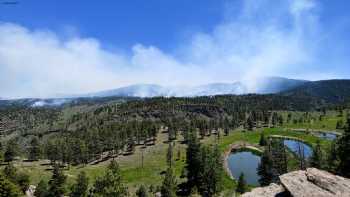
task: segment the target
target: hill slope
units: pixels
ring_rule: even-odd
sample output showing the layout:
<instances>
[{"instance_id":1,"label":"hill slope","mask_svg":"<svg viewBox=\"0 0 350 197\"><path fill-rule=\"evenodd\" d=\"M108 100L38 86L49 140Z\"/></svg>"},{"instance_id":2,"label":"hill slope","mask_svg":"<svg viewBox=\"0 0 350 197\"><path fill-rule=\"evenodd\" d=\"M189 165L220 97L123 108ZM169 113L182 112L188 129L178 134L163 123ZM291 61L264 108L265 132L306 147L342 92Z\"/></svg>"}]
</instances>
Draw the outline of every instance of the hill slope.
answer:
<instances>
[{"instance_id":1,"label":"hill slope","mask_svg":"<svg viewBox=\"0 0 350 197\"><path fill-rule=\"evenodd\" d=\"M257 83L259 86L254 91L250 90L243 82L225 83L211 83L198 86L171 86L171 87L149 84L138 84L119 88L100 92L93 93L83 96L96 97L114 96L143 97L155 97L159 96L172 97L185 97L208 96L230 94L238 95L251 93L266 94L276 93L290 89L302 85L308 81L300 80L290 79L278 77L268 77L264 78L257 79Z\"/></svg>"},{"instance_id":2,"label":"hill slope","mask_svg":"<svg viewBox=\"0 0 350 197\"><path fill-rule=\"evenodd\" d=\"M291 89L302 85L310 81L303 80L291 79L279 77L268 77L266 78L262 78L258 80L258 81L260 85L258 88L256 93L263 94L277 93L282 91L286 91Z\"/></svg>"},{"instance_id":3,"label":"hill slope","mask_svg":"<svg viewBox=\"0 0 350 197\"><path fill-rule=\"evenodd\" d=\"M350 80L324 80L320 81L308 82L302 85L283 92L281 92L281 94L286 96L301 97L314 97L322 100L329 103L337 103L342 102L349 101L350 97Z\"/></svg>"}]
</instances>

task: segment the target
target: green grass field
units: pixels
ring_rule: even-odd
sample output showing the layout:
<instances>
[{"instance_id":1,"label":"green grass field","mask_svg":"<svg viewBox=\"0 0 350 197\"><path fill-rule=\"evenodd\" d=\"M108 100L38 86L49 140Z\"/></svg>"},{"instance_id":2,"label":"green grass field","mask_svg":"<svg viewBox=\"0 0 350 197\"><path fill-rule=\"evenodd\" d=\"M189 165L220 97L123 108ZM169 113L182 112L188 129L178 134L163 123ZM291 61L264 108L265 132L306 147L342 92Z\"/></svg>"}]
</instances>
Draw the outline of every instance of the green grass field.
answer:
<instances>
[{"instance_id":1,"label":"green grass field","mask_svg":"<svg viewBox=\"0 0 350 197\"><path fill-rule=\"evenodd\" d=\"M158 137L156 145L147 147L145 150L138 146L134 154L127 156L120 156L116 159L120 165L122 170L124 180L129 188L130 193L134 193L137 188L142 184L149 186L152 185L156 186L161 185L163 177L162 173L166 168L166 153L168 144L164 143L167 134L161 133ZM220 139L213 135L211 137L205 138L202 142L207 145L218 143L220 149L223 153L229 148L231 144L239 142L247 142L253 144L258 144L260 138L260 134L262 130L264 131L266 137L270 135L280 135L300 138L310 144L314 145L319 138L318 137L301 132L297 132L285 129L272 128L267 128L255 131L244 132L240 131L233 131L227 136L221 135ZM29 174L31 178L31 184L36 185L41 179L48 180L51 176L51 172L48 170L51 166L42 164L48 164L48 161L28 162L22 162L18 161L13 164ZM80 171L86 171L92 183L95 178L102 175L109 161L105 161L95 165L77 166L73 166L66 170L65 173L68 177L68 185L72 184ZM185 150L186 146L177 141L174 149L175 169L178 180L178 184L186 180L180 178L181 172L185 164ZM228 195L232 192L235 187L235 181L230 178L228 174L225 173L224 178L224 193ZM330 143L329 141L321 140L321 145L326 148ZM144 158L143 167L142 166L142 151L143 151ZM178 158L178 153L180 150L180 158Z\"/></svg>"},{"instance_id":2,"label":"green grass field","mask_svg":"<svg viewBox=\"0 0 350 197\"><path fill-rule=\"evenodd\" d=\"M286 128L301 129L301 128L306 129L332 131L333 131L337 130L336 126L338 121L342 119L345 124L348 111L347 113L344 109L342 116L341 117L338 111L327 111L325 116L323 116L320 120L320 116L323 114L320 112L309 112L308 114L308 118L304 118L303 121L298 121L303 117L305 117L305 112L293 112L281 111L279 112L283 117L285 124L282 126ZM286 123L289 112L290 113L292 114L292 118L290 122Z\"/></svg>"}]
</instances>

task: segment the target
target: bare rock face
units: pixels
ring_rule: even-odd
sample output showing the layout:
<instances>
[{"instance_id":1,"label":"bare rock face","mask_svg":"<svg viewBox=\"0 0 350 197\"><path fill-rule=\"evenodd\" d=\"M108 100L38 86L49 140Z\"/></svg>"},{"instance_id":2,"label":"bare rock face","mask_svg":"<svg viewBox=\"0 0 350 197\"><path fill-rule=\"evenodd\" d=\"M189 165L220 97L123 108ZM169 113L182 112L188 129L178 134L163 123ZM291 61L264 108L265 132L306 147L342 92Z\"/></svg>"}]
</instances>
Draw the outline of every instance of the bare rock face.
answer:
<instances>
[{"instance_id":1,"label":"bare rock face","mask_svg":"<svg viewBox=\"0 0 350 197\"><path fill-rule=\"evenodd\" d=\"M309 182L311 182L324 190L326 190L336 196L350 196L350 179L346 179L346 178L334 175L325 171L322 171L315 168L310 168L306 170L306 175Z\"/></svg>"},{"instance_id":2,"label":"bare rock face","mask_svg":"<svg viewBox=\"0 0 350 197\"><path fill-rule=\"evenodd\" d=\"M273 183L266 187L261 187L253 189L251 192L244 193L242 196L243 197L273 197L277 194L281 193L285 191L283 187L280 185L278 185Z\"/></svg>"},{"instance_id":3,"label":"bare rock face","mask_svg":"<svg viewBox=\"0 0 350 197\"><path fill-rule=\"evenodd\" d=\"M281 184L282 185L272 184L266 187L255 188L250 192L246 193L241 196L245 197L269 197L282 196L305 197L350 197L350 180L343 177L337 176L330 173L313 168L310 168L305 171L295 171L279 176Z\"/></svg>"},{"instance_id":4,"label":"bare rock face","mask_svg":"<svg viewBox=\"0 0 350 197\"><path fill-rule=\"evenodd\" d=\"M28 189L25 193L26 197L34 197L34 193L35 193L36 186L32 185L30 185Z\"/></svg>"},{"instance_id":5,"label":"bare rock face","mask_svg":"<svg viewBox=\"0 0 350 197\"><path fill-rule=\"evenodd\" d=\"M295 171L280 176L280 180L283 187L290 192L292 196L297 197L328 197L333 196L331 193L326 190L324 190L311 182L308 181L306 176L305 171Z\"/></svg>"}]
</instances>

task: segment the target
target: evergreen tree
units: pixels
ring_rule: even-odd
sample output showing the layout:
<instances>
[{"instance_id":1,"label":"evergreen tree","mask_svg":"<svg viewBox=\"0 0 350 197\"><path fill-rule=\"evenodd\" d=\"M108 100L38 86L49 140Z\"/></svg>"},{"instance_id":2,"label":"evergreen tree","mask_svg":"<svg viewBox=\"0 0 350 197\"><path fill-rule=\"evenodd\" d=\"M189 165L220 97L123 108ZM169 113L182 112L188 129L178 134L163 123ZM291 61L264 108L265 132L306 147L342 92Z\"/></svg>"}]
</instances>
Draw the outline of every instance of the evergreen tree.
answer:
<instances>
[{"instance_id":1,"label":"evergreen tree","mask_svg":"<svg viewBox=\"0 0 350 197\"><path fill-rule=\"evenodd\" d=\"M342 119L340 120L338 120L336 125L336 129L343 129L344 128L344 124Z\"/></svg>"},{"instance_id":2,"label":"evergreen tree","mask_svg":"<svg viewBox=\"0 0 350 197\"><path fill-rule=\"evenodd\" d=\"M224 131L224 135L227 136L228 136L229 132L229 128L226 126L225 125Z\"/></svg>"},{"instance_id":3,"label":"evergreen tree","mask_svg":"<svg viewBox=\"0 0 350 197\"><path fill-rule=\"evenodd\" d=\"M180 160L181 158L181 151L182 150L178 149L177 154L177 160Z\"/></svg>"},{"instance_id":4,"label":"evergreen tree","mask_svg":"<svg viewBox=\"0 0 350 197\"><path fill-rule=\"evenodd\" d=\"M338 166L338 159L337 144L336 142L332 142L330 148L327 150L326 165L327 163L326 167L327 171L334 173L336 173Z\"/></svg>"},{"instance_id":5,"label":"evergreen tree","mask_svg":"<svg viewBox=\"0 0 350 197\"><path fill-rule=\"evenodd\" d=\"M284 121L283 118L282 114L281 116L280 114L278 117L278 122L279 126L282 126Z\"/></svg>"},{"instance_id":6,"label":"evergreen tree","mask_svg":"<svg viewBox=\"0 0 350 197\"><path fill-rule=\"evenodd\" d=\"M71 191L72 191L70 195L72 197L86 197L87 195L88 190L89 180L84 171L83 171L78 174L78 175L76 183L72 186Z\"/></svg>"},{"instance_id":7,"label":"evergreen tree","mask_svg":"<svg viewBox=\"0 0 350 197\"><path fill-rule=\"evenodd\" d=\"M4 153L3 155L4 151L3 148L4 148L2 144L4 143L0 142L0 161L1 163L4 159ZM1 138L1 133L0 135L0 140Z\"/></svg>"},{"instance_id":8,"label":"evergreen tree","mask_svg":"<svg viewBox=\"0 0 350 197\"><path fill-rule=\"evenodd\" d=\"M45 150L46 158L50 160L51 164L52 164L59 160L60 151L57 145L56 140L52 139L51 139L47 141L45 145Z\"/></svg>"},{"instance_id":9,"label":"evergreen tree","mask_svg":"<svg viewBox=\"0 0 350 197\"><path fill-rule=\"evenodd\" d=\"M18 172L16 168L14 167L12 163L9 163L3 170L5 178L6 178L17 185L21 189L24 194L29 187L29 177L28 175L21 172Z\"/></svg>"},{"instance_id":10,"label":"evergreen tree","mask_svg":"<svg viewBox=\"0 0 350 197\"><path fill-rule=\"evenodd\" d=\"M145 186L143 185L142 184L136 192L137 197L148 197L149 195Z\"/></svg>"},{"instance_id":11,"label":"evergreen tree","mask_svg":"<svg viewBox=\"0 0 350 197\"><path fill-rule=\"evenodd\" d=\"M345 177L350 178L350 135L350 118L348 117L346 129L345 129L344 133L338 141L337 153L339 160L339 164L338 168L339 174Z\"/></svg>"},{"instance_id":12,"label":"evergreen tree","mask_svg":"<svg viewBox=\"0 0 350 197\"><path fill-rule=\"evenodd\" d=\"M18 187L13 183L7 179L2 175L0 173L0 197L20 197L21 195L21 193Z\"/></svg>"},{"instance_id":13,"label":"evergreen tree","mask_svg":"<svg viewBox=\"0 0 350 197\"><path fill-rule=\"evenodd\" d=\"M260 146L265 146L267 144L266 139L263 132L261 132L259 143Z\"/></svg>"},{"instance_id":14,"label":"evergreen tree","mask_svg":"<svg viewBox=\"0 0 350 197\"><path fill-rule=\"evenodd\" d=\"M27 190L28 190L30 181L29 179L29 175L22 173L18 173L16 177L16 182L17 184L20 188L22 191L24 195Z\"/></svg>"},{"instance_id":15,"label":"evergreen tree","mask_svg":"<svg viewBox=\"0 0 350 197\"><path fill-rule=\"evenodd\" d=\"M277 112L273 112L272 117L272 127L276 127L278 122L278 116Z\"/></svg>"},{"instance_id":16,"label":"evergreen tree","mask_svg":"<svg viewBox=\"0 0 350 197\"><path fill-rule=\"evenodd\" d=\"M288 113L287 118L287 123L289 124L291 122L292 118L292 114L290 113Z\"/></svg>"},{"instance_id":17,"label":"evergreen tree","mask_svg":"<svg viewBox=\"0 0 350 197\"><path fill-rule=\"evenodd\" d=\"M339 115L338 113L338 117L343 117L343 110L344 109L340 108L338 110Z\"/></svg>"},{"instance_id":18,"label":"evergreen tree","mask_svg":"<svg viewBox=\"0 0 350 197\"><path fill-rule=\"evenodd\" d=\"M283 174L287 172L288 169L286 168L288 167L286 150L285 145L284 145L282 140L278 139L274 139L270 141L270 144L268 149L270 152L272 156L273 166L273 168L278 176Z\"/></svg>"},{"instance_id":19,"label":"evergreen tree","mask_svg":"<svg viewBox=\"0 0 350 197\"><path fill-rule=\"evenodd\" d=\"M174 174L173 169L169 167L166 172L161 189L161 192L162 196L167 197L176 197L176 190L177 186L176 182L176 178Z\"/></svg>"},{"instance_id":20,"label":"evergreen tree","mask_svg":"<svg viewBox=\"0 0 350 197\"><path fill-rule=\"evenodd\" d=\"M241 194L245 192L247 188L246 182L244 176L244 175L242 172L239 177L239 179L237 185L236 192L237 192Z\"/></svg>"},{"instance_id":21,"label":"evergreen tree","mask_svg":"<svg viewBox=\"0 0 350 197\"><path fill-rule=\"evenodd\" d=\"M285 147L282 141L277 139L274 139L269 141L261 158L261 161L258 167L258 173L260 176L259 183L263 186L269 185L270 183L274 182L278 182L278 176L283 174L287 172L287 157Z\"/></svg>"},{"instance_id":22,"label":"evergreen tree","mask_svg":"<svg viewBox=\"0 0 350 197\"><path fill-rule=\"evenodd\" d=\"M252 116L249 116L246 122L246 129L250 131L252 131L254 126L253 119L252 121Z\"/></svg>"},{"instance_id":23,"label":"evergreen tree","mask_svg":"<svg viewBox=\"0 0 350 197\"><path fill-rule=\"evenodd\" d=\"M127 145L127 151L132 154L134 153L135 149L135 143L133 138L130 138Z\"/></svg>"},{"instance_id":24,"label":"evergreen tree","mask_svg":"<svg viewBox=\"0 0 350 197\"><path fill-rule=\"evenodd\" d=\"M318 139L316 146L313 151L313 154L311 158L310 163L311 166L319 169L323 169L323 155L320 143L320 142Z\"/></svg>"},{"instance_id":25,"label":"evergreen tree","mask_svg":"<svg viewBox=\"0 0 350 197\"><path fill-rule=\"evenodd\" d=\"M305 153L304 146L301 142L297 142L297 152L299 163L299 169L301 170L305 170L306 168L306 162Z\"/></svg>"},{"instance_id":26,"label":"evergreen tree","mask_svg":"<svg viewBox=\"0 0 350 197\"><path fill-rule=\"evenodd\" d=\"M19 150L17 142L14 140L10 140L7 145L4 155L4 161L6 162L10 162L14 160L14 159L18 154L18 148Z\"/></svg>"},{"instance_id":27,"label":"evergreen tree","mask_svg":"<svg viewBox=\"0 0 350 197\"><path fill-rule=\"evenodd\" d=\"M266 149L263 154L261 158L261 162L260 163L257 170L260 177L259 180L260 185L262 186L266 186L273 182L275 178L273 177L275 176L273 172L273 163L271 154L269 150L267 149Z\"/></svg>"},{"instance_id":28,"label":"evergreen tree","mask_svg":"<svg viewBox=\"0 0 350 197\"><path fill-rule=\"evenodd\" d=\"M199 176L200 168L201 164L200 157L199 152L200 154L200 143L194 130L193 130L189 132L188 146L186 150L186 159L187 177L188 182L190 186L193 186L195 182L195 181Z\"/></svg>"},{"instance_id":29,"label":"evergreen tree","mask_svg":"<svg viewBox=\"0 0 350 197\"><path fill-rule=\"evenodd\" d=\"M173 146L172 142L169 142L169 144L166 157L168 166L171 168L173 164Z\"/></svg>"},{"instance_id":30,"label":"evergreen tree","mask_svg":"<svg viewBox=\"0 0 350 197\"><path fill-rule=\"evenodd\" d=\"M200 190L201 194L204 196L213 196L222 190L222 185L223 163L222 161L220 152L216 144L214 147L202 147L200 152L201 158L200 175L198 179L196 180L197 186Z\"/></svg>"},{"instance_id":31,"label":"evergreen tree","mask_svg":"<svg viewBox=\"0 0 350 197\"><path fill-rule=\"evenodd\" d=\"M48 196L48 186L47 182L46 182L43 180L41 180L38 184L38 185L35 190L34 195L37 197L44 197Z\"/></svg>"},{"instance_id":32,"label":"evergreen tree","mask_svg":"<svg viewBox=\"0 0 350 197\"><path fill-rule=\"evenodd\" d=\"M206 136L206 131L204 127L200 128L199 129L199 134L202 140L203 139L204 139L205 134Z\"/></svg>"},{"instance_id":33,"label":"evergreen tree","mask_svg":"<svg viewBox=\"0 0 350 197\"><path fill-rule=\"evenodd\" d=\"M6 165L3 171L5 177L10 180L14 182L15 182L17 174L17 170L12 163L8 163L10 164Z\"/></svg>"},{"instance_id":34,"label":"evergreen tree","mask_svg":"<svg viewBox=\"0 0 350 197\"><path fill-rule=\"evenodd\" d=\"M154 145L156 140L158 129L155 125L152 125L150 129L150 133L152 140L152 142Z\"/></svg>"},{"instance_id":35,"label":"evergreen tree","mask_svg":"<svg viewBox=\"0 0 350 197\"><path fill-rule=\"evenodd\" d=\"M92 192L94 196L108 197L111 196L117 196L119 197L128 196L128 192L127 187L124 186L122 182L122 178L120 169L118 164L116 161L112 160L103 176L97 178L93 186L93 192Z\"/></svg>"},{"instance_id":36,"label":"evergreen tree","mask_svg":"<svg viewBox=\"0 0 350 197\"><path fill-rule=\"evenodd\" d=\"M40 158L41 154L40 144L38 139L39 138L35 137L31 140L29 150L29 160L38 160Z\"/></svg>"},{"instance_id":37,"label":"evergreen tree","mask_svg":"<svg viewBox=\"0 0 350 197\"><path fill-rule=\"evenodd\" d=\"M87 163L87 150L88 152L86 145L84 141L79 139L74 139L71 146L71 151L69 151L72 155L71 154L73 164L77 165L78 164L83 163L83 164Z\"/></svg>"},{"instance_id":38,"label":"evergreen tree","mask_svg":"<svg viewBox=\"0 0 350 197\"><path fill-rule=\"evenodd\" d=\"M224 172L222 155L217 144L216 144L213 149L212 155L210 156L212 159L212 164L213 168L211 169L212 171L212 173L210 173L212 177L212 178L210 181L210 187L213 195L216 194L222 190L222 180Z\"/></svg>"},{"instance_id":39,"label":"evergreen tree","mask_svg":"<svg viewBox=\"0 0 350 197\"><path fill-rule=\"evenodd\" d=\"M65 186L66 178L68 178L64 175L63 171L58 164L55 164L54 167L52 176L49 182L48 196L56 197L64 195L65 191Z\"/></svg>"}]
</instances>

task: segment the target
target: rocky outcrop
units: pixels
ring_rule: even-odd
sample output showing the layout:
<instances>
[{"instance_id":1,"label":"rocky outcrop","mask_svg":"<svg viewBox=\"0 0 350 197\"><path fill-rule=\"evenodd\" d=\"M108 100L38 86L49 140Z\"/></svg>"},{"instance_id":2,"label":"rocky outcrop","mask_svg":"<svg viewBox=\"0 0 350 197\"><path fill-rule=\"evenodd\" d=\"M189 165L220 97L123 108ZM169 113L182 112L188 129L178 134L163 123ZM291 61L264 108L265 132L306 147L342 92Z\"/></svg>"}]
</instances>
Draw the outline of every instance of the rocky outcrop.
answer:
<instances>
[{"instance_id":1,"label":"rocky outcrop","mask_svg":"<svg viewBox=\"0 0 350 197\"><path fill-rule=\"evenodd\" d=\"M25 193L25 196L28 197L34 197L34 193L35 193L36 186L32 185L30 185L28 189Z\"/></svg>"},{"instance_id":2,"label":"rocky outcrop","mask_svg":"<svg viewBox=\"0 0 350 197\"><path fill-rule=\"evenodd\" d=\"M350 197L350 180L339 176L334 175L330 173L313 168L310 168L305 171L296 171L285 174L280 176L281 185L272 184L266 187L255 188L250 192L246 193L241 196L245 197L269 197L282 196L305 197Z\"/></svg>"},{"instance_id":3,"label":"rocky outcrop","mask_svg":"<svg viewBox=\"0 0 350 197\"><path fill-rule=\"evenodd\" d=\"M311 197L327 197L331 196L331 192L330 194L327 190L324 190L311 182L308 181L305 171L293 171L295 172L288 173L281 176L280 177L281 185L293 195L291 196L298 197L302 197L306 196Z\"/></svg>"},{"instance_id":4,"label":"rocky outcrop","mask_svg":"<svg viewBox=\"0 0 350 197\"><path fill-rule=\"evenodd\" d=\"M334 175L325 171L321 171L314 168L307 169L306 174L306 175L309 181L316 185L324 190L326 190L333 194L337 196L350 196L350 179L347 179L343 177L337 176Z\"/></svg>"},{"instance_id":5,"label":"rocky outcrop","mask_svg":"<svg viewBox=\"0 0 350 197\"><path fill-rule=\"evenodd\" d=\"M260 196L264 197L271 196L276 196L276 194L279 194L284 192L285 191L283 187L280 185L275 184L273 183L266 187L261 187L253 189L251 192L246 193L241 196L246 197L255 197Z\"/></svg>"}]
</instances>

